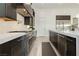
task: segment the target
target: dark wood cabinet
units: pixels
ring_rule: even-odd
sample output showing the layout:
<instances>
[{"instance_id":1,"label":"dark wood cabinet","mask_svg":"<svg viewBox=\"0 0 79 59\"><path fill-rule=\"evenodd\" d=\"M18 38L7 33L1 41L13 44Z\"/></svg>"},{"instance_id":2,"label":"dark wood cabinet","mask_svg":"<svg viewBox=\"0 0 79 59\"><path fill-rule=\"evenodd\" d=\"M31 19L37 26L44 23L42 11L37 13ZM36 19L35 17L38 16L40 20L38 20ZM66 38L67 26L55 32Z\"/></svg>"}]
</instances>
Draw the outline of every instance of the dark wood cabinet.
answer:
<instances>
[{"instance_id":1,"label":"dark wood cabinet","mask_svg":"<svg viewBox=\"0 0 79 59\"><path fill-rule=\"evenodd\" d=\"M76 38L71 37L60 34L57 36L59 37L58 40L58 50L60 54L60 55L65 56L76 56Z\"/></svg>"},{"instance_id":2,"label":"dark wood cabinet","mask_svg":"<svg viewBox=\"0 0 79 59\"><path fill-rule=\"evenodd\" d=\"M55 47L58 51L58 53L62 56L76 56L76 38L75 38L62 34L56 32L50 31L50 41Z\"/></svg>"},{"instance_id":3,"label":"dark wood cabinet","mask_svg":"<svg viewBox=\"0 0 79 59\"><path fill-rule=\"evenodd\" d=\"M71 37L67 36L66 36L67 48L66 53L67 51L66 55L69 56L76 56L76 38Z\"/></svg>"},{"instance_id":4,"label":"dark wood cabinet","mask_svg":"<svg viewBox=\"0 0 79 59\"><path fill-rule=\"evenodd\" d=\"M57 50L58 48L58 34L56 32L50 31L50 40L53 45L54 45Z\"/></svg>"},{"instance_id":5,"label":"dark wood cabinet","mask_svg":"<svg viewBox=\"0 0 79 59\"><path fill-rule=\"evenodd\" d=\"M11 55L14 56L21 56L25 55L24 49L24 45L23 45L25 40L27 39L23 38L27 36L23 36L18 38L14 40L13 40L11 44L12 44L11 51ZM23 43L22 44L22 42L23 42ZM27 51L27 50L26 49L26 51Z\"/></svg>"},{"instance_id":6,"label":"dark wood cabinet","mask_svg":"<svg viewBox=\"0 0 79 59\"><path fill-rule=\"evenodd\" d=\"M6 42L8 43L1 44L0 47L0 56L10 56L11 54L11 47L10 42Z\"/></svg>"},{"instance_id":7,"label":"dark wood cabinet","mask_svg":"<svg viewBox=\"0 0 79 59\"><path fill-rule=\"evenodd\" d=\"M16 20L16 10L17 9L13 8L12 3L6 3L5 6L6 10L5 8L6 12L6 17L11 18Z\"/></svg>"},{"instance_id":8,"label":"dark wood cabinet","mask_svg":"<svg viewBox=\"0 0 79 59\"><path fill-rule=\"evenodd\" d=\"M28 32L27 35L22 36L7 42L0 45L0 56L28 56L28 55L30 52L32 48L34 42L36 38L36 33L38 32L35 31L31 31L33 32Z\"/></svg>"},{"instance_id":9,"label":"dark wood cabinet","mask_svg":"<svg viewBox=\"0 0 79 59\"><path fill-rule=\"evenodd\" d=\"M24 56L26 51L28 50L24 51L26 50L23 48L27 47L26 48L28 47L23 44L28 43L24 41L26 40L25 37L27 36L23 36L21 37L20 37L5 43L0 45L0 56Z\"/></svg>"},{"instance_id":10,"label":"dark wood cabinet","mask_svg":"<svg viewBox=\"0 0 79 59\"><path fill-rule=\"evenodd\" d=\"M13 19L17 20L16 19L16 9L12 7L12 4L10 3L0 3L0 17L7 17Z\"/></svg>"},{"instance_id":11,"label":"dark wood cabinet","mask_svg":"<svg viewBox=\"0 0 79 59\"><path fill-rule=\"evenodd\" d=\"M67 45L65 36L64 36L60 34L58 36L58 50L60 54L60 55L65 56L66 56L66 55L67 51L66 53L67 47Z\"/></svg>"}]
</instances>

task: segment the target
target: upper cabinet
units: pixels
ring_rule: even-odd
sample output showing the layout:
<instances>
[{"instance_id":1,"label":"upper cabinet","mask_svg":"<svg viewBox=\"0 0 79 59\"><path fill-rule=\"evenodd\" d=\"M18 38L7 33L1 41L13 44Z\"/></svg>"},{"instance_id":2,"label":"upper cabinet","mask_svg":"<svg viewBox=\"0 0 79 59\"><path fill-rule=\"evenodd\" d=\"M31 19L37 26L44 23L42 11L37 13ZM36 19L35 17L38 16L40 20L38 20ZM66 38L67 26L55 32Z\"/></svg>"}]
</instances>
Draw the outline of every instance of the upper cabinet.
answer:
<instances>
[{"instance_id":1,"label":"upper cabinet","mask_svg":"<svg viewBox=\"0 0 79 59\"><path fill-rule=\"evenodd\" d=\"M16 19L16 9L12 7L12 4L10 3L0 3L0 17L3 17L12 19Z\"/></svg>"},{"instance_id":2,"label":"upper cabinet","mask_svg":"<svg viewBox=\"0 0 79 59\"><path fill-rule=\"evenodd\" d=\"M6 8L5 6L6 10L6 17L14 19L16 19L16 9L14 8L13 7L11 3L6 3Z\"/></svg>"}]
</instances>

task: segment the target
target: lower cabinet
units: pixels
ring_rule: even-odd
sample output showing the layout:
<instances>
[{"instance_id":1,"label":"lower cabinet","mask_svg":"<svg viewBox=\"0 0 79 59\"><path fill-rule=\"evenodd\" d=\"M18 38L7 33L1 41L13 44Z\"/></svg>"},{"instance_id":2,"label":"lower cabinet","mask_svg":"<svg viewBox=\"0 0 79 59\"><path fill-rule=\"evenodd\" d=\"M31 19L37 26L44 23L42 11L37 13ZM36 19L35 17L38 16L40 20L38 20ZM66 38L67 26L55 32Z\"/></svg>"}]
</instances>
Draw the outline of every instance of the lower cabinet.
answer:
<instances>
[{"instance_id":1,"label":"lower cabinet","mask_svg":"<svg viewBox=\"0 0 79 59\"><path fill-rule=\"evenodd\" d=\"M11 54L11 45L8 45L11 43L7 43L0 45L0 56L10 56Z\"/></svg>"},{"instance_id":2,"label":"lower cabinet","mask_svg":"<svg viewBox=\"0 0 79 59\"><path fill-rule=\"evenodd\" d=\"M18 56L22 55L21 48L21 42L16 42L18 43L14 43L11 49L11 55L14 56Z\"/></svg>"},{"instance_id":3,"label":"lower cabinet","mask_svg":"<svg viewBox=\"0 0 79 59\"><path fill-rule=\"evenodd\" d=\"M31 32L26 35L20 37L12 40L3 44L0 45L0 56L27 56L32 48L33 42L34 42L36 38L36 33L38 32L34 31L32 32Z\"/></svg>"},{"instance_id":4,"label":"lower cabinet","mask_svg":"<svg viewBox=\"0 0 79 59\"><path fill-rule=\"evenodd\" d=\"M26 48L27 48L27 44L26 47L24 44L28 42L25 41L26 39L25 40L26 36L22 36L22 37L17 38L13 40L0 45L0 56L24 56L25 54L26 51L27 53L28 48L25 52L25 47Z\"/></svg>"},{"instance_id":5,"label":"lower cabinet","mask_svg":"<svg viewBox=\"0 0 79 59\"><path fill-rule=\"evenodd\" d=\"M58 34L52 31L50 31L50 40L53 45L54 45L57 50L58 48Z\"/></svg>"},{"instance_id":6,"label":"lower cabinet","mask_svg":"<svg viewBox=\"0 0 79 59\"><path fill-rule=\"evenodd\" d=\"M67 44L67 48L66 53L67 51L66 55L69 56L76 56L76 38L68 37L67 35L66 40Z\"/></svg>"},{"instance_id":7,"label":"lower cabinet","mask_svg":"<svg viewBox=\"0 0 79 59\"><path fill-rule=\"evenodd\" d=\"M57 33L52 31L50 31L50 41L55 47L58 51L61 56L76 56L76 38L71 37L69 36L65 36L67 35Z\"/></svg>"},{"instance_id":8,"label":"lower cabinet","mask_svg":"<svg viewBox=\"0 0 79 59\"><path fill-rule=\"evenodd\" d=\"M25 47L26 48L27 48L27 44L25 43L28 43L24 40L26 40L25 37L27 36L23 36L18 38L13 41L12 42L11 51L11 55L14 56L22 56L26 54L24 53L27 52L28 48L25 52ZM25 44L26 44L26 45L25 46Z\"/></svg>"},{"instance_id":9,"label":"lower cabinet","mask_svg":"<svg viewBox=\"0 0 79 59\"><path fill-rule=\"evenodd\" d=\"M64 36L59 34L58 37L58 50L60 54L60 55L65 56L66 55L67 45L66 40Z\"/></svg>"}]
</instances>

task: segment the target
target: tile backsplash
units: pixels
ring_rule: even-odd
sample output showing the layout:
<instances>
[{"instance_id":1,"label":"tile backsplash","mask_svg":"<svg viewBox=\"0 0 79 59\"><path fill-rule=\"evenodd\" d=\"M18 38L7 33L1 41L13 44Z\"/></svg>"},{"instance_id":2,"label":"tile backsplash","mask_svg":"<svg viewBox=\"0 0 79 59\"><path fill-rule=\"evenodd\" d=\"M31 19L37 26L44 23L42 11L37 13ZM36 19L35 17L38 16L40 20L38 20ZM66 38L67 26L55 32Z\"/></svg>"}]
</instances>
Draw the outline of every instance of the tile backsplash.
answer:
<instances>
[{"instance_id":1,"label":"tile backsplash","mask_svg":"<svg viewBox=\"0 0 79 59\"><path fill-rule=\"evenodd\" d=\"M9 21L5 22L0 22L0 32L3 32L8 31L12 29L12 27L13 27L18 23L15 21Z\"/></svg>"}]
</instances>

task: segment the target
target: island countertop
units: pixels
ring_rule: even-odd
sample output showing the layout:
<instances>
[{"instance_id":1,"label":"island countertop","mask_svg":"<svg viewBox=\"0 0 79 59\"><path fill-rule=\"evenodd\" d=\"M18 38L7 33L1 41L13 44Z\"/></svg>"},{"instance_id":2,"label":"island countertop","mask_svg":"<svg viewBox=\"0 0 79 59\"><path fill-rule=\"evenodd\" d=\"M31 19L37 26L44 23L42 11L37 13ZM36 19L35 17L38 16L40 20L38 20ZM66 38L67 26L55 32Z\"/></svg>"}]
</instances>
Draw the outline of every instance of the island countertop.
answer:
<instances>
[{"instance_id":1,"label":"island countertop","mask_svg":"<svg viewBox=\"0 0 79 59\"><path fill-rule=\"evenodd\" d=\"M62 34L68 36L75 38L79 37L79 31L59 31L55 30L51 30L49 31L53 31L57 33Z\"/></svg>"},{"instance_id":2,"label":"island countertop","mask_svg":"<svg viewBox=\"0 0 79 59\"><path fill-rule=\"evenodd\" d=\"M2 44L12 40L24 35L28 34L26 33L0 33L0 44Z\"/></svg>"},{"instance_id":3,"label":"island countertop","mask_svg":"<svg viewBox=\"0 0 79 59\"><path fill-rule=\"evenodd\" d=\"M79 56L79 31L61 31L53 30L49 30L55 32L59 34L61 34L67 36L72 37L76 39L76 55Z\"/></svg>"}]
</instances>

